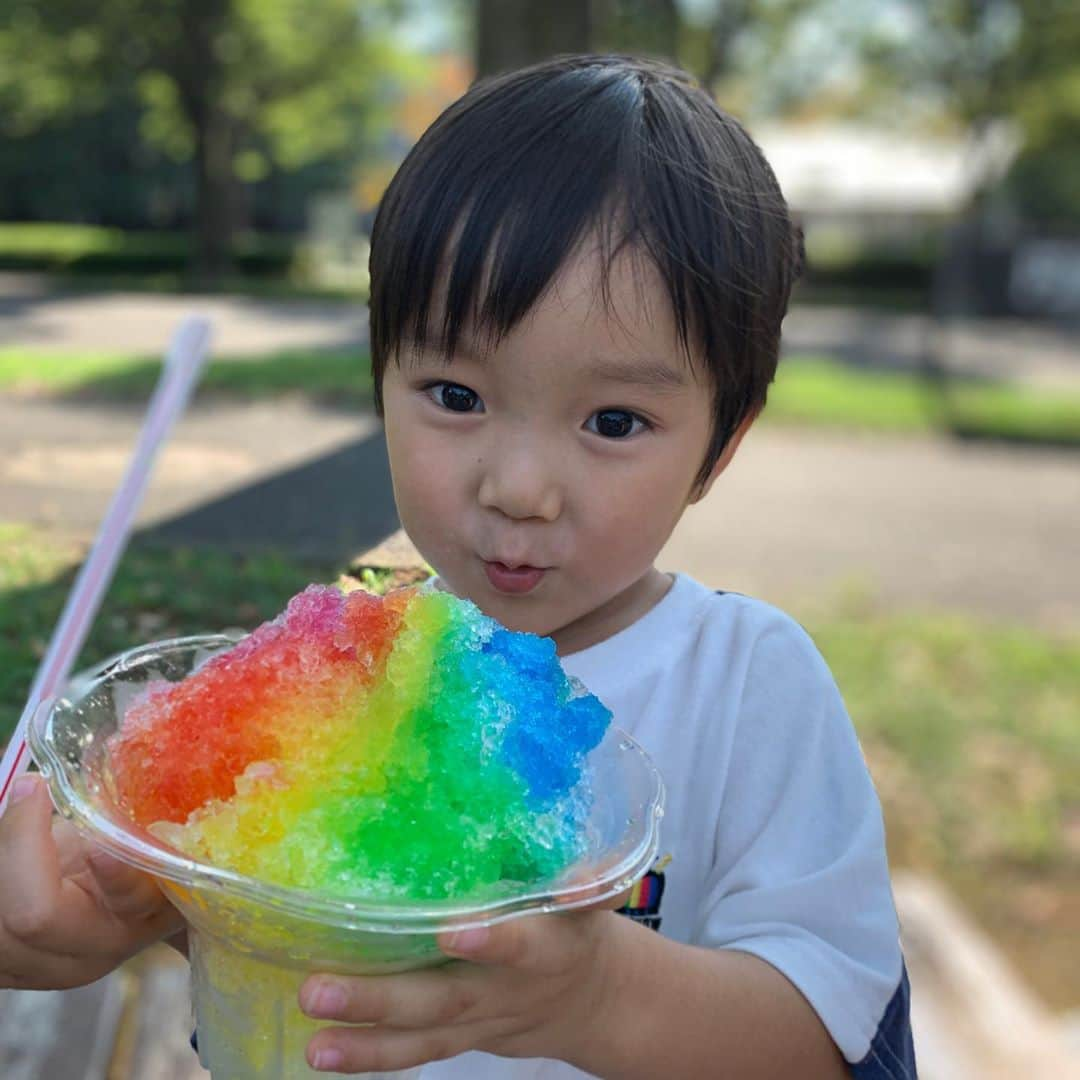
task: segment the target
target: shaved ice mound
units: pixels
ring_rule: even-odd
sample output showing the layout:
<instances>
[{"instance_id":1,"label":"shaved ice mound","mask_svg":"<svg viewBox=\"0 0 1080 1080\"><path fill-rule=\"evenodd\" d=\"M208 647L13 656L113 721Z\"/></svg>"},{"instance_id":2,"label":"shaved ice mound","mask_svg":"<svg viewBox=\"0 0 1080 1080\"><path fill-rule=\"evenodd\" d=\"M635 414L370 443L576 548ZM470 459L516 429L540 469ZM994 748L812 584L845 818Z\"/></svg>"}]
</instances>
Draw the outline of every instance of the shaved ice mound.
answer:
<instances>
[{"instance_id":1,"label":"shaved ice mound","mask_svg":"<svg viewBox=\"0 0 1080 1080\"><path fill-rule=\"evenodd\" d=\"M611 718L610 710L562 671L551 639L508 631L468 602L428 587L401 589L382 596L313 585L291 600L285 612L178 683L152 682L128 708L106 747L114 799L131 820L194 859L269 883L336 896L380 901L481 900L512 894L526 884L556 878L586 850L585 824L592 805L584 758L603 738Z\"/></svg>"}]
</instances>

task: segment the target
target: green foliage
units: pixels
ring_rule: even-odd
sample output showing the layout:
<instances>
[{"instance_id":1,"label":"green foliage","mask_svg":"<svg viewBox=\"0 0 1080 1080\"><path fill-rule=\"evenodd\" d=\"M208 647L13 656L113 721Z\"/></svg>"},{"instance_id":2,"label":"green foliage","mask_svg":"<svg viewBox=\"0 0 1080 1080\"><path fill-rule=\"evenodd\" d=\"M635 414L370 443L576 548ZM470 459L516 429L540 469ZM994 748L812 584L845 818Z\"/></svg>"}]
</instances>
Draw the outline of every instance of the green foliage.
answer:
<instances>
[{"instance_id":1,"label":"green foliage","mask_svg":"<svg viewBox=\"0 0 1080 1080\"><path fill-rule=\"evenodd\" d=\"M1071 21L1071 35L1065 35L1066 50L1059 42L1053 59L1024 83L1017 95L1013 112L1025 135L1025 144L1005 180L1005 190L1010 193L1016 206L1026 219L1054 226L1069 225L1080 229L1080 19L1080 15Z\"/></svg>"},{"instance_id":2,"label":"green foliage","mask_svg":"<svg viewBox=\"0 0 1080 1080\"><path fill-rule=\"evenodd\" d=\"M1020 210L1030 219L1055 223L1080 223L1080 191L1075 178L1080 161L1076 149L1080 127L1080 8L1071 0L965 0L945 4L932 0L901 0L891 15L879 10L876 17L853 21L844 28L841 39L859 57L862 68L859 97L864 87L882 111L915 107L947 124L980 132L996 121L1006 121L1020 137L1021 151L1007 186Z\"/></svg>"},{"instance_id":3,"label":"green foliage","mask_svg":"<svg viewBox=\"0 0 1080 1080\"><path fill-rule=\"evenodd\" d=\"M24 152L39 153L38 170L51 160L46 185L63 194L69 215L93 220L132 221L123 201L145 201L150 220L194 225L197 239L190 268L202 283L218 286L230 268L230 237L245 212L253 210L252 197L240 198L239 186L277 179L262 196L278 204L291 188L281 180L304 170L325 170L324 185L338 190L349 182L352 165L373 152L388 121L386 87L393 84L400 63L378 14L396 9L395 0L323 0L315 9L299 0L171 0L103 0L91 6L68 0L13 0L0 15L0 138L19 140ZM0 163L0 182L34 183L33 164ZM21 218L42 210L33 195L9 195L0 204ZM87 171L91 178L84 195L54 177L57 167ZM115 171L125 198L114 199L99 180ZM81 140L81 122L102 128L102 144ZM139 191L132 173L158 187L154 199ZM71 160L68 142L83 145L86 161ZM177 177L178 163L191 165L185 177ZM293 212L291 225L298 228L303 215Z\"/></svg>"},{"instance_id":4,"label":"green foliage","mask_svg":"<svg viewBox=\"0 0 1080 1080\"><path fill-rule=\"evenodd\" d=\"M247 152L249 171L256 155L292 170L317 158L357 151L378 122L377 90L398 62L383 33L369 33L373 10L387 5L370 0L361 7L351 0L322 0L316 12L299 0L221 0L208 4L193 0L165 0L151 5L134 0L105 0L90 6L67 0L16 0L0 24L0 132L10 137L27 134L62 116L93 114L122 85L133 85L143 108L142 132L149 142L182 161L194 153L198 84L203 83L240 132L239 152Z\"/></svg>"}]
</instances>

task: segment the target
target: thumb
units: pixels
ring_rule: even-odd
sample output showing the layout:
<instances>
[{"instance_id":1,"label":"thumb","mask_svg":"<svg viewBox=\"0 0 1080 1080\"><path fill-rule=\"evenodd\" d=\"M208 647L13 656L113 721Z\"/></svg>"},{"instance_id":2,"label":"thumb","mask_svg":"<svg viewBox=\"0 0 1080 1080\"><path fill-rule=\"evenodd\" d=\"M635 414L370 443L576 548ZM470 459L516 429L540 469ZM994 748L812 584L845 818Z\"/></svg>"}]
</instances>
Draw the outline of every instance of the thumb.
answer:
<instances>
[{"instance_id":1,"label":"thumb","mask_svg":"<svg viewBox=\"0 0 1080 1080\"><path fill-rule=\"evenodd\" d=\"M46 794L46 786L37 773L27 773L14 780L7 806L0 818L0 842L7 841L29 829L39 833L50 829L52 808L51 800Z\"/></svg>"},{"instance_id":2,"label":"thumb","mask_svg":"<svg viewBox=\"0 0 1080 1080\"><path fill-rule=\"evenodd\" d=\"M45 784L37 774L27 774L18 778L14 783L8 805L0 817L0 862L17 867L20 873L27 873L32 865L37 871L39 864L47 864L43 872L55 874L56 849L51 836L52 816L52 803Z\"/></svg>"},{"instance_id":3,"label":"thumb","mask_svg":"<svg viewBox=\"0 0 1080 1080\"><path fill-rule=\"evenodd\" d=\"M15 782L9 804L0 818L0 912L9 919L18 918L25 912L49 911L57 900L60 888L60 875L57 850L51 831L52 805L45 785L37 775L27 773Z\"/></svg>"},{"instance_id":4,"label":"thumb","mask_svg":"<svg viewBox=\"0 0 1080 1080\"><path fill-rule=\"evenodd\" d=\"M594 911L598 910L611 911L618 911L627 905L633 893L633 886L613 896L603 899L599 899L577 910L586 911Z\"/></svg>"}]
</instances>

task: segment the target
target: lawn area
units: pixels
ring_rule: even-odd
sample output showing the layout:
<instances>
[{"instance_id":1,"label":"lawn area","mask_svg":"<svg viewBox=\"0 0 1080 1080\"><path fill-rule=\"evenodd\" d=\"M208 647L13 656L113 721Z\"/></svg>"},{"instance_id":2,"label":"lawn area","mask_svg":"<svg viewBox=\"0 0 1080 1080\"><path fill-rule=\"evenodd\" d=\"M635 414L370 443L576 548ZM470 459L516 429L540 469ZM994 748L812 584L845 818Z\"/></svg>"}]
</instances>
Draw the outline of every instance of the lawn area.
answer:
<instances>
[{"instance_id":1,"label":"lawn area","mask_svg":"<svg viewBox=\"0 0 1080 1080\"><path fill-rule=\"evenodd\" d=\"M127 551L79 663L83 667L135 644L183 634L216 631L229 627L250 627L278 613L286 599L312 581L333 577L331 568L263 554L241 559L208 551L148 551L135 546ZM31 680L70 587L81 551L52 540L47 534L19 526L0 524L0 741L5 741L16 723Z\"/></svg>"},{"instance_id":2,"label":"lawn area","mask_svg":"<svg viewBox=\"0 0 1080 1080\"><path fill-rule=\"evenodd\" d=\"M763 417L764 422L900 433L952 432L960 435L1080 446L1080 394L965 381L951 384L943 397L914 375L901 372L870 372L853 369L827 357L792 357L782 364ZM296 392L329 402L367 405L370 401L369 359L366 353L300 350L241 359L218 360L208 366L199 392L252 399ZM42 393L86 399L137 400L148 396L160 371L158 359L114 354L43 354L16 348L0 349L0 392Z\"/></svg>"},{"instance_id":3,"label":"lawn area","mask_svg":"<svg viewBox=\"0 0 1080 1080\"><path fill-rule=\"evenodd\" d=\"M912 373L857 370L825 357L804 357L787 359L781 366L762 419L778 422L890 432L921 432L940 431L980 437L1080 445L1080 392L1071 393L1013 385L954 379L942 393Z\"/></svg>"},{"instance_id":4,"label":"lawn area","mask_svg":"<svg viewBox=\"0 0 1080 1080\"><path fill-rule=\"evenodd\" d=\"M202 395L216 395L253 400L301 392L318 400L344 404L368 404L370 400L370 362L366 352L299 350L246 358L217 359L208 364L202 376L199 391ZM18 349L0 349L0 392L44 394L90 400L115 401L143 400L150 394L160 374L161 364L157 358L107 354L38 354Z\"/></svg>"},{"instance_id":5,"label":"lawn area","mask_svg":"<svg viewBox=\"0 0 1080 1080\"><path fill-rule=\"evenodd\" d=\"M954 614L885 613L867 601L838 599L794 613L812 635L830 665L845 698L884 805L892 864L928 871L942 877L1052 1006L1076 1009L1080 1003L1080 973L1076 952L1080 925L1080 633L1056 634Z\"/></svg>"},{"instance_id":6,"label":"lawn area","mask_svg":"<svg viewBox=\"0 0 1080 1080\"><path fill-rule=\"evenodd\" d=\"M815 637L842 687L884 802L893 863L938 873L958 892L1052 1005L1064 1007L1080 1004L1080 971L1075 962L1075 943L1080 933L1080 731L1075 708L1080 696L1080 639L945 614L883 613L868 600L837 595L793 612ZM80 663L88 664L134 644L181 634L252 626L278 612L287 598L309 582L334 580L338 568L265 555L242 558L211 551L133 549L126 555ZM26 527L0 527L0 744L10 733L71 581L78 552Z\"/></svg>"}]
</instances>

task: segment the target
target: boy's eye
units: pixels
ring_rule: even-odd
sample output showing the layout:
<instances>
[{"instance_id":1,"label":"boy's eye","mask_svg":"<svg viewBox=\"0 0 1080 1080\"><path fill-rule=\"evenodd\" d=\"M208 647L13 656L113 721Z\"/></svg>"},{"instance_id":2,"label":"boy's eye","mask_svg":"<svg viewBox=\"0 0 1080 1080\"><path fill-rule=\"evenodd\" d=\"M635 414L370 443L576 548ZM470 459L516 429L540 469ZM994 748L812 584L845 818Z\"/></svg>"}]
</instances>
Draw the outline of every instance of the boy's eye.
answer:
<instances>
[{"instance_id":1,"label":"boy's eye","mask_svg":"<svg viewBox=\"0 0 1080 1080\"><path fill-rule=\"evenodd\" d=\"M587 428L606 438L613 439L622 439L650 426L644 419L629 411L620 409L605 409L594 413L587 422Z\"/></svg>"},{"instance_id":2,"label":"boy's eye","mask_svg":"<svg viewBox=\"0 0 1080 1080\"><path fill-rule=\"evenodd\" d=\"M479 403L482 407L481 399L474 391L462 385L448 382L436 382L424 388L437 404L450 411L465 413L474 411Z\"/></svg>"}]
</instances>

